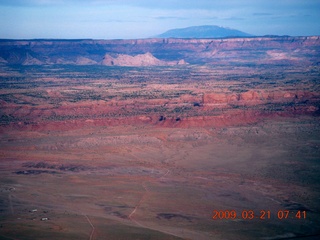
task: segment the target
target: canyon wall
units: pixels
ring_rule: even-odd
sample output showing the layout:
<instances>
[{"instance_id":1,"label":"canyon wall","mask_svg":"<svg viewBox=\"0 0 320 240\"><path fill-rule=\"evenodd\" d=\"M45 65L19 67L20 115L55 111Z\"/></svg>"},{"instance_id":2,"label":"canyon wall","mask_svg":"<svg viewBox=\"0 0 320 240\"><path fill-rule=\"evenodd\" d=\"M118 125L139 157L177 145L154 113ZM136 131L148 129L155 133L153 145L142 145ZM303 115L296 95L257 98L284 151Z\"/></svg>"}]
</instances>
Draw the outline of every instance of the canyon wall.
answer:
<instances>
[{"instance_id":1,"label":"canyon wall","mask_svg":"<svg viewBox=\"0 0 320 240\"><path fill-rule=\"evenodd\" d=\"M252 64L295 64L308 63L318 64L320 49L320 38L318 37L268 37L246 38L214 39L149 39L127 40L28 40L0 40L0 64L13 64L32 65L55 64L96 65L105 64L105 55L112 56L118 54L122 54L129 57L147 53L159 60L157 64L161 65L165 62L176 61L174 62L183 61L193 64L205 63L210 64L215 64L221 62L229 62Z\"/></svg>"}]
</instances>

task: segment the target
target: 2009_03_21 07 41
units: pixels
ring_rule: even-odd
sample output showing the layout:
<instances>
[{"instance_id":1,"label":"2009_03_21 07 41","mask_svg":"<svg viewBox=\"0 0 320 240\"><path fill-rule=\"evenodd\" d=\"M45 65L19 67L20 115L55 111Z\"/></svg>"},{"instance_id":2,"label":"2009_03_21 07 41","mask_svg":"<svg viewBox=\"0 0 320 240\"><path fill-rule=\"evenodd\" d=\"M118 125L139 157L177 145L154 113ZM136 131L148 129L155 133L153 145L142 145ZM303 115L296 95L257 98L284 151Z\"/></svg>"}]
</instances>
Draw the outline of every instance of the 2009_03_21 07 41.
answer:
<instances>
[{"instance_id":1,"label":"2009_03_21 07 41","mask_svg":"<svg viewBox=\"0 0 320 240\"><path fill-rule=\"evenodd\" d=\"M283 210L279 210L275 213L274 214L269 210L262 210L258 211L250 210L242 210L240 214L235 210L213 210L212 214L212 218L213 220L226 219L242 219L246 220L259 219L263 220L270 219L274 217L281 220L284 219L306 219L307 216L306 211L300 211L302 210L295 211Z\"/></svg>"}]
</instances>

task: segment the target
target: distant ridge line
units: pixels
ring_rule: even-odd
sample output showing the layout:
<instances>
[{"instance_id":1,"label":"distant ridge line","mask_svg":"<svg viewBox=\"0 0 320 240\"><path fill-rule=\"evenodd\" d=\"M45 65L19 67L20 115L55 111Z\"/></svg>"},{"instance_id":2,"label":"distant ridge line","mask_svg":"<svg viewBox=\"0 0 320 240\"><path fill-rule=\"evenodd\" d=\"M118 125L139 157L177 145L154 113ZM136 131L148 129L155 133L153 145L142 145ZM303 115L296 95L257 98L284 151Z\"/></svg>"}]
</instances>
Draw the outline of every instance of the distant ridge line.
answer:
<instances>
[{"instance_id":1,"label":"distant ridge line","mask_svg":"<svg viewBox=\"0 0 320 240\"><path fill-rule=\"evenodd\" d=\"M262 36L235 36L221 37L199 38L185 38L163 37L152 37L146 38L124 39L91 39L87 38L79 39L66 39L60 38L62 39L39 38L31 39L33 38L27 39L16 39L4 38L0 38L0 42L19 42L27 41L42 42L46 41L57 42L78 42L85 41L104 42L102 41L109 42L117 42L136 41L140 41L157 40L161 41L162 40L170 40L168 39L175 40L207 40L214 39L212 40L227 39L264 39L281 38L286 39L290 38L301 39L306 39L319 38L320 36L320 35L297 36L285 35L264 35Z\"/></svg>"}]
</instances>

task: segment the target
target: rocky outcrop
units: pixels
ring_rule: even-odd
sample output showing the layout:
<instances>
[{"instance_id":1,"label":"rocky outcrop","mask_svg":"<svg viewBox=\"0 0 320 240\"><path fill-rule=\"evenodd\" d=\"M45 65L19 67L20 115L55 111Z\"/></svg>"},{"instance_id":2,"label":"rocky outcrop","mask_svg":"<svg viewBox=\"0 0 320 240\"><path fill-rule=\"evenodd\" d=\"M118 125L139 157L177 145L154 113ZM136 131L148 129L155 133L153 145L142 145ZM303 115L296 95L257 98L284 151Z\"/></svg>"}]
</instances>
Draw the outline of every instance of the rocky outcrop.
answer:
<instances>
[{"instance_id":1,"label":"rocky outcrop","mask_svg":"<svg viewBox=\"0 0 320 240\"><path fill-rule=\"evenodd\" d=\"M102 65L111 66L137 66L135 67L144 66L168 66L181 65L186 64L184 60L174 61L163 61L156 58L149 52L148 52L144 54L140 54L133 56L125 54L118 54L114 57L108 54L105 55L103 61L102 60Z\"/></svg>"},{"instance_id":2,"label":"rocky outcrop","mask_svg":"<svg viewBox=\"0 0 320 240\"><path fill-rule=\"evenodd\" d=\"M60 129L70 129L88 126L141 125L151 125L165 127L220 126L233 125L251 123L258 121L266 117L281 116L293 116L296 114L301 114L316 115L319 111L320 93L316 92L299 90L259 90L253 89L242 93L226 92L199 92L193 95L185 94L171 98L148 99L142 95L133 99L123 99L119 98L109 101L95 101L63 102L59 105L54 105L44 104L36 106L31 105L10 103L5 101L1 101L1 106L0 127L11 125L20 128L24 128L49 126ZM62 97L49 92L52 99Z\"/></svg>"},{"instance_id":3,"label":"rocky outcrop","mask_svg":"<svg viewBox=\"0 0 320 240\"><path fill-rule=\"evenodd\" d=\"M32 57L30 54L26 54L26 58L25 59L22 63L22 65L41 65L44 63L42 62L36 58Z\"/></svg>"},{"instance_id":4,"label":"rocky outcrop","mask_svg":"<svg viewBox=\"0 0 320 240\"><path fill-rule=\"evenodd\" d=\"M230 92L226 93L220 93L208 92L203 95L203 105L218 104L232 104L236 103L251 104L260 103L258 104L267 103L272 103L279 102L284 103L310 100L311 99L320 97L320 95L314 92L305 91L289 90L267 90L250 90L240 93L234 93Z\"/></svg>"},{"instance_id":5,"label":"rocky outcrop","mask_svg":"<svg viewBox=\"0 0 320 240\"><path fill-rule=\"evenodd\" d=\"M78 57L76 61L76 64L79 65L96 65L97 63L97 62L91 59L84 57Z\"/></svg>"}]
</instances>

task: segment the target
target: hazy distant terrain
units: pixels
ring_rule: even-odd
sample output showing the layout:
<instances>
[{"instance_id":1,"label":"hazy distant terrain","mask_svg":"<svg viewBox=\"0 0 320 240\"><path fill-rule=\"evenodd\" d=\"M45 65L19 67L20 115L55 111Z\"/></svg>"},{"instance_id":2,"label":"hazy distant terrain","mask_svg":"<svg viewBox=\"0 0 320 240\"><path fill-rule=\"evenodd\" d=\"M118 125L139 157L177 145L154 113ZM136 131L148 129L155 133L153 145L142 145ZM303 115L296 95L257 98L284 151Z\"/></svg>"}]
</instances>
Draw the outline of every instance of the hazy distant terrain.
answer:
<instances>
[{"instance_id":1,"label":"hazy distant terrain","mask_svg":"<svg viewBox=\"0 0 320 240\"><path fill-rule=\"evenodd\" d=\"M156 37L163 38L216 38L237 37L249 37L253 35L234 29L228 28L212 25L205 25L203 26L196 26L184 28L174 29L169 30L163 33L156 36Z\"/></svg>"},{"instance_id":2,"label":"hazy distant terrain","mask_svg":"<svg viewBox=\"0 0 320 240\"><path fill-rule=\"evenodd\" d=\"M319 170L320 140L319 37L266 37L262 38L201 39L81 40L0 40L0 49L0 233L0 239L231 239L318 239L320 232L319 208L320 186Z\"/></svg>"},{"instance_id":3,"label":"hazy distant terrain","mask_svg":"<svg viewBox=\"0 0 320 240\"><path fill-rule=\"evenodd\" d=\"M292 66L293 65L310 65L319 64L320 38L316 37L267 37L245 38L213 39L147 39L125 40L15 40L0 40L0 60L1 64L10 65L53 65L57 64L66 65L112 65L112 60L116 65L131 66L142 66L179 65L184 64L199 65L210 65L223 64L228 66L241 64L245 66L278 65Z\"/></svg>"}]
</instances>

